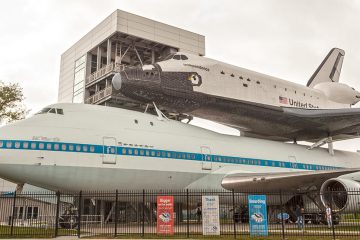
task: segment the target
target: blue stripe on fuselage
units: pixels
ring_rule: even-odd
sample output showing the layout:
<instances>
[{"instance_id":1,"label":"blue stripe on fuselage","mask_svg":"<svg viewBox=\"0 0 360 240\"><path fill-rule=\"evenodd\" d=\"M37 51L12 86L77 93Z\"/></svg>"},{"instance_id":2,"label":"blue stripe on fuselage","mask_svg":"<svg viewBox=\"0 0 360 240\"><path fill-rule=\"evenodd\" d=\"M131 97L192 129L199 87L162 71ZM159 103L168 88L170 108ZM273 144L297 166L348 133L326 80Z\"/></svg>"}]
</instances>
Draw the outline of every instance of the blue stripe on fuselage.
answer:
<instances>
[{"instance_id":1,"label":"blue stripe on fuselage","mask_svg":"<svg viewBox=\"0 0 360 240\"><path fill-rule=\"evenodd\" d=\"M108 146L88 144L57 142L26 140L0 140L0 149L31 150L49 151L70 152L74 152L96 154L104 154L104 150L106 154L113 154L127 156L140 156L158 158L164 158L184 160L201 161L206 157L207 161L217 163L237 164L258 166L273 167L308 170L322 170L339 169L339 167L313 164L297 163L282 161L259 159L230 156L216 155L210 154L205 156L204 154L187 152L173 151L164 150L149 148L125 147L123 146Z\"/></svg>"}]
</instances>

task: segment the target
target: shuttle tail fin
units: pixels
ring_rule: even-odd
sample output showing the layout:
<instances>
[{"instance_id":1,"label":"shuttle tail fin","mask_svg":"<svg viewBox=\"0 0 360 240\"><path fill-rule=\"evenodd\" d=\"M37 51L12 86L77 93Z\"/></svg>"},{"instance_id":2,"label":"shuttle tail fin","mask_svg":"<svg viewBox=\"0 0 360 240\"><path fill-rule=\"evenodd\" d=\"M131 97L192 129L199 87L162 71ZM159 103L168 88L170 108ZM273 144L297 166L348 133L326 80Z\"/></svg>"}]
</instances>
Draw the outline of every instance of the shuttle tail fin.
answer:
<instances>
[{"instance_id":1,"label":"shuttle tail fin","mask_svg":"<svg viewBox=\"0 0 360 240\"><path fill-rule=\"evenodd\" d=\"M328 54L314 73L309 80L307 84L308 87L313 87L317 84L323 82L338 82L339 80L340 75L345 52L344 50L337 48L333 48Z\"/></svg>"}]
</instances>

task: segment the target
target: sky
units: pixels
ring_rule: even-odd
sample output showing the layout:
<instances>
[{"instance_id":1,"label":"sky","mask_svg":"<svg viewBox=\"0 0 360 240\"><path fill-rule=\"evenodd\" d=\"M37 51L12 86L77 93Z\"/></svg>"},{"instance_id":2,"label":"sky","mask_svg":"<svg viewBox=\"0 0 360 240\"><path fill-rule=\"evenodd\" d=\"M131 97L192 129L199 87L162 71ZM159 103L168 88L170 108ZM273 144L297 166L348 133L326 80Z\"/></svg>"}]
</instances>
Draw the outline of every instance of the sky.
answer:
<instances>
[{"instance_id":1,"label":"sky","mask_svg":"<svg viewBox=\"0 0 360 240\"><path fill-rule=\"evenodd\" d=\"M61 54L115 10L119 9L201 34L206 38L206 56L235 65L301 84L305 84L331 48L336 47L344 49L346 53L340 81L360 90L360 0L304 0L300 1L290 0L227 0L223 1L207 0L183 0L179 1L167 0L12 0L1 2L0 13L0 80L7 82L16 82L23 86L26 106L34 113L46 105L57 102L57 97ZM360 149L360 140L353 140L334 144L336 148L352 150ZM237 133L206 121L197 121L195 124L228 133Z\"/></svg>"}]
</instances>

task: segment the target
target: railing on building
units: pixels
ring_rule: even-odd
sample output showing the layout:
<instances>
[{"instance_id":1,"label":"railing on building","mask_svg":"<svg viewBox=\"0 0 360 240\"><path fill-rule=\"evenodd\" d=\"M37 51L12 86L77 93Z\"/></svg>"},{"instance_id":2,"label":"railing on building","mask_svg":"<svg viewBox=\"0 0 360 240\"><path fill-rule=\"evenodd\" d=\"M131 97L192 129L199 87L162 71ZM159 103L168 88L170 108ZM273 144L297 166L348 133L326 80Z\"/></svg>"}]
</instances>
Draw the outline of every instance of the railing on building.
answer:
<instances>
[{"instance_id":1,"label":"railing on building","mask_svg":"<svg viewBox=\"0 0 360 240\"><path fill-rule=\"evenodd\" d=\"M86 78L85 83L87 85L94 82L100 78L110 73L116 72L120 72L124 67L124 65L116 63L111 63L103 67L91 74Z\"/></svg>"},{"instance_id":2,"label":"railing on building","mask_svg":"<svg viewBox=\"0 0 360 240\"><path fill-rule=\"evenodd\" d=\"M109 86L98 92L86 99L85 98L85 103L88 104L92 104L97 103L97 102L102 100L112 95L112 86Z\"/></svg>"}]
</instances>

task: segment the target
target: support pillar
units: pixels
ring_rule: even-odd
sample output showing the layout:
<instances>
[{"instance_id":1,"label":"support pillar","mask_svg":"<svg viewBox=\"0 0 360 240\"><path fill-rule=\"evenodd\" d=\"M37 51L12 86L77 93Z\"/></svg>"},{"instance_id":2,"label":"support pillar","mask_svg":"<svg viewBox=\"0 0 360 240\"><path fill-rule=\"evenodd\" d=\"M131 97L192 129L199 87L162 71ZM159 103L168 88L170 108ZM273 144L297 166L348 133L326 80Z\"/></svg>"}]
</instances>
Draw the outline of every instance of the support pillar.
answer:
<instances>
[{"instance_id":1,"label":"support pillar","mask_svg":"<svg viewBox=\"0 0 360 240\"><path fill-rule=\"evenodd\" d=\"M107 42L107 64L108 66L111 62L111 46L112 44L110 39L108 39Z\"/></svg>"},{"instance_id":2,"label":"support pillar","mask_svg":"<svg viewBox=\"0 0 360 240\"><path fill-rule=\"evenodd\" d=\"M98 46L97 53L97 72L101 67L101 58L102 50L100 46Z\"/></svg>"},{"instance_id":3,"label":"support pillar","mask_svg":"<svg viewBox=\"0 0 360 240\"><path fill-rule=\"evenodd\" d=\"M153 48L151 51L151 64L154 64L155 62L155 52Z\"/></svg>"}]
</instances>

